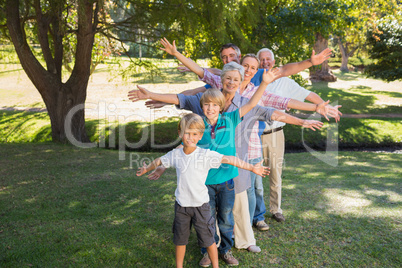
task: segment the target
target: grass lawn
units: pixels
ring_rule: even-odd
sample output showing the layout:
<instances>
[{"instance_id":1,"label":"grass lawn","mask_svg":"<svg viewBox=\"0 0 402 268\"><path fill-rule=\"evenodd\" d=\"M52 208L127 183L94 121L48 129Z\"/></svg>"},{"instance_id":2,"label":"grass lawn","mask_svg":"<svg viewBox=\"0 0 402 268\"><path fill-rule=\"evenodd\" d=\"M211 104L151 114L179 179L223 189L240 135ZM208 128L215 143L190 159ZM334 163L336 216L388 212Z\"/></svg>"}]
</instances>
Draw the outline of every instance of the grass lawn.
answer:
<instances>
[{"instance_id":1,"label":"grass lawn","mask_svg":"<svg viewBox=\"0 0 402 268\"><path fill-rule=\"evenodd\" d=\"M160 181L150 181L145 177L135 177L129 161L136 167L135 160L156 157L161 154L126 152L126 160L119 160L118 151L101 149L79 149L71 146L48 143L30 143L26 144L0 144L0 267L7 267L174 267L174 246L171 239L175 182L175 170L168 170ZM243 267L402 267L401 240L402 205L401 172L402 154L355 152L339 152L336 166L327 165L309 153L287 154L283 176L283 207L286 223L280 224L268 219L271 229L267 232L255 232L258 245L263 249L261 253L253 254L243 250L233 250ZM186 267L197 267L201 256L193 231L185 260ZM264 180L266 192L269 188L269 180Z\"/></svg>"}]
</instances>

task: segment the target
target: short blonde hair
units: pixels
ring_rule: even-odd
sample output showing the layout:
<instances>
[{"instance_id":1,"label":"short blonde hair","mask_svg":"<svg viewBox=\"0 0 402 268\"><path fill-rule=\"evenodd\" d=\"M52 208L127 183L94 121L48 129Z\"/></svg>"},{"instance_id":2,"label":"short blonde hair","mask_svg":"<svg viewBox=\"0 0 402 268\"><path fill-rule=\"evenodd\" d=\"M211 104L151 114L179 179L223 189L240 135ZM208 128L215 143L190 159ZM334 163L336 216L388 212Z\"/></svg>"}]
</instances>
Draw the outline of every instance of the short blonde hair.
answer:
<instances>
[{"instance_id":1,"label":"short blonde hair","mask_svg":"<svg viewBox=\"0 0 402 268\"><path fill-rule=\"evenodd\" d=\"M220 107L220 112L222 112L225 106L225 102L226 102L225 98L221 91L216 89L207 89L203 94L200 99L200 103L202 107L204 103L210 102L218 104Z\"/></svg>"},{"instance_id":2,"label":"short blonde hair","mask_svg":"<svg viewBox=\"0 0 402 268\"><path fill-rule=\"evenodd\" d=\"M205 125L203 120L202 117L194 113L190 113L183 116L178 125L178 131L181 138L183 136L185 131L189 129L193 129L197 130L202 134L203 134L205 129Z\"/></svg>"},{"instance_id":3,"label":"short blonde hair","mask_svg":"<svg viewBox=\"0 0 402 268\"><path fill-rule=\"evenodd\" d=\"M253 53L249 53L244 56L243 57L240 62L241 65L246 57L247 59L248 57L253 58L258 62L258 66L260 65L260 61L258 57L254 54Z\"/></svg>"}]
</instances>

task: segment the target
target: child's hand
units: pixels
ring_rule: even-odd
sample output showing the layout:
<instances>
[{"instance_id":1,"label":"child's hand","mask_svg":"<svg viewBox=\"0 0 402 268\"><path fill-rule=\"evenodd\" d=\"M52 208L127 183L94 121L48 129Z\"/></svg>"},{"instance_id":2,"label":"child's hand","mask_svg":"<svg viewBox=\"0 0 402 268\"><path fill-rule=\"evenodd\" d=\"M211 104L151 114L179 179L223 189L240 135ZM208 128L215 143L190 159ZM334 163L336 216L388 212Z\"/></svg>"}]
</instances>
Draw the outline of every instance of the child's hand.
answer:
<instances>
[{"instance_id":1,"label":"child's hand","mask_svg":"<svg viewBox=\"0 0 402 268\"><path fill-rule=\"evenodd\" d=\"M323 125L323 123L319 121L315 120L304 120L302 126L302 127L307 128L309 128L313 130L314 132L315 130L316 129L321 129L321 128Z\"/></svg>"},{"instance_id":2,"label":"child's hand","mask_svg":"<svg viewBox=\"0 0 402 268\"><path fill-rule=\"evenodd\" d=\"M141 176L147 172L147 167L146 163L143 163L143 166L139 168L138 169L136 173L137 176Z\"/></svg>"},{"instance_id":3,"label":"child's hand","mask_svg":"<svg viewBox=\"0 0 402 268\"><path fill-rule=\"evenodd\" d=\"M166 52L171 55L174 55L177 51L175 44L175 40L174 39L173 44L169 44L171 43L165 38L162 38L160 41L160 43L165 47L163 48L159 48L162 50Z\"/></svg>"},{"instance_id":4,"label":"child's hand","mask_svg":"<svg viewBox=\"0 0 402 268\"><path fill-rule=\"evenodd\" d=\"M158 180L162 174L163 174L166 169L164 166L158 166L155 170L148 175L148 179L153 180Z\"/></svg>"},{"instance_id":5,"label":"child's hand","mask_svg":"<svg viewBox=\"0 0 402 268\"><path fill-rule=\"evenodd\" d=\"M254 165L253 168L252 172L253 172L258 175L262 177L266 177L265 176L270 174L270 168L268 167L266 167L262 165L263 161L263 159L261 162Z\"/></svg>"},{"instance_id":6,"label":"child's hand","mask_svg":"<svg viewBox=\"0 0 402 268\"><path fill-rule=\"evenodd\" d=\"M138 90L133 90L129 91L128 95L129 99L133 102L140 101L138 100L150 99L150 92L144 88L137 85Z\"/></svg>"},{"instance_id":7,"label":"child's hand","mask_svg":"<svg viewBox=\"0 0 402 268\"><path fill-rule=\"evenodd\" d=\"M268 84L272 82L276 79L279 78L280 74L280 69L278 68L272 68L268 70L266 69L264 69L264 72L262 78L264 82Z\"/></svg>"}]
</instances>

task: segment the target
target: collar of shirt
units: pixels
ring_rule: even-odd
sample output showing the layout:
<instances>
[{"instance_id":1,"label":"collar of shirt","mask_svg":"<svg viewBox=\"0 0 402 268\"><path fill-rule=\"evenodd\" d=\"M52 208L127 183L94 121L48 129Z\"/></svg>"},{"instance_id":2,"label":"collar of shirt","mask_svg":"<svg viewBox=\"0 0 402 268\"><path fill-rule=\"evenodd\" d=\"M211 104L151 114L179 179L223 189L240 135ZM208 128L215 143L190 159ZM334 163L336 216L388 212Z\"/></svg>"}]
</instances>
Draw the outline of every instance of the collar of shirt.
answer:
<instances>
[{"instance_id":1,"label":"collar of shirt","mask_svg":"<svg viewBox=\"0 0 402 268\"><path fill-rule=\"evenodd\" d=\"M218 117L217 122L213 125L212 126L209 122L208 124L208 120L205 116L204 118L204 122L206 130L209 130L211 134L211 139L215 139L216 130L222 125L221 116L223 115L219 114Z\"/></svg>"},{"instance_id":2,"label":"collar of shirt","mask_svg":"<svg viewBox=\"0 0 402 268\"><path fill-rule=\"evenodd\" d=\"M232 102L232 103L225 112L231 112L239 108L240 108L241 102L241 98L242 98L239 93L240 92L236 91L234 96L231 102ZM222 93L222 88L221 91Z\"/></svg>"},{"instance_id":3,"label":"collar of shirt","mask_svg":"<svg viewBox=\"0 0 402 268\"><path fill-rule=\"evenodd\" d=\"M251 81L246 87L243 92L244 93L240 94L240 88L237 92L242 96L245 96L249 91L253 91L255 87L255 86Z\"/></svg>"}]
</instances>

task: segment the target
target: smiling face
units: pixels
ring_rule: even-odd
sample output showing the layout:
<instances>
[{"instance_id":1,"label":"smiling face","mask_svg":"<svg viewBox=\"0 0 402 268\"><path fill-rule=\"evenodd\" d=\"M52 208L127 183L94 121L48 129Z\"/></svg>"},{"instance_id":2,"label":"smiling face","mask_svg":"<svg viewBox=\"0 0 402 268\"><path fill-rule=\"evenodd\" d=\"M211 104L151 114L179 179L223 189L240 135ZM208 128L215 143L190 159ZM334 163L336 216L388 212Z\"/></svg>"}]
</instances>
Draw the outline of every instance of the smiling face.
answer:
<instances>
[{"instance_id":1,"label":"smiling face","mask_svg":"<svg viewBox=\"0 0 402 268\"><path fill-rule=\"evenodd\" d=\"M240 73L236 70L232 70L234 71L227 71L223 77L222 80L222 91L228 93L233 94L238 90L241 83L242 82Z\"/></svg>"},{"instance_id":2,"label":"smiling face","mask_svg":"<svg viewBox=\"0 0 402 268\"><path fill-rule=\"evenodd\" d=\"M237 55L236 51L232 48L225 48L227 49L223 49L221 53L221 58L224 64L226 64L232 61L234 61L238 63L240 62L240 55Z\"/></svg>"},{"instance_id":3,"label":"smiling face","mask_svg":"<svg viewBox=\"0 0 402 268\"><path fill-rule=\"evenodd\" d=\"M219 116L221 108L219 104L214 102L207 102L203 103L202 107L204 114L208 119L211 123L215 123L217 120Z\"/></svg>"},{"instance_id":4,"label":"smiling face","mask_svg":"<svg viewBox=\"0 0 402 268\"><path fill-rule=\"evenodd\" d=\"M275 63L275 62L274 58L271 52L267 51L264 51L259 54L260 66L260 68L267 69L269 69L273 67Z\"/></svg>"},{"instance_id":5,"label":"smiling face","mask_svg":"<svg viewBox=\"0 0 402 268\"><path fill-rule=\"evenodd\" d=\"M190 128L185 130L181 137L182 138L183 146L186 148L195 148L198 142L202 139L203 133L202 133L197 129L192 129Z\"/></svg>"},{"instance_id":6,"label":"smiling face","mask_svg":"<svg viewBox=\"0 0 402 268\"><path fill-rule=\"evenodd\" d=\"M258 62L255 58L251 57L244 57L242 61L242 65L244 68L245 69L244 80L245 81L249 82L254 76L257 73L258 69Z\"/></svg>"}]
</instances>

